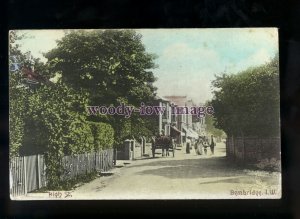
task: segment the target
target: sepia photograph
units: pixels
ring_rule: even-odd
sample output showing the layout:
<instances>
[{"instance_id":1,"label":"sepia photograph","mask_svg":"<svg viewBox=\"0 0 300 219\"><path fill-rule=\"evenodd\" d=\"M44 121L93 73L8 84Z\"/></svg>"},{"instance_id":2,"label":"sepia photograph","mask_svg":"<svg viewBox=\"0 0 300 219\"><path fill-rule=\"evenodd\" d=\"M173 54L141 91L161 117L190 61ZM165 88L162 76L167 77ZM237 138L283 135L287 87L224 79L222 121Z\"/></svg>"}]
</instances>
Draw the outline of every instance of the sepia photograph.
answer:
<instances>
[{"instance_id":1,"label":"sepia photograph","mask_svg":"<svg viewBox=\"0 0 300 219\"><path fill-rule=\"evenodd\" d=\"M278 199L282 198L279 63L278 28L175 28L171 29L69 29L9 30L9 183L11 200L142 200L197 199Z\"/></svg>"}]
</instances>

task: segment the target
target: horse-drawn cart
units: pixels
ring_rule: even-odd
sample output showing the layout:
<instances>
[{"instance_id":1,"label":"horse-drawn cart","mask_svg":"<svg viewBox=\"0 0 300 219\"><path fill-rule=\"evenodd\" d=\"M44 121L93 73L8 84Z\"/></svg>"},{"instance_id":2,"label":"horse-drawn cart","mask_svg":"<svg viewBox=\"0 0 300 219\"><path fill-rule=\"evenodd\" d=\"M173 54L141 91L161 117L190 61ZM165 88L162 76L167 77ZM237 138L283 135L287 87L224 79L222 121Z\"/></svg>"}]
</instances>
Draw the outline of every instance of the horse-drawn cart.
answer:
<instances>
[{"instance_id":1,"label":"horse-drawn cart","mask_svg":"<svg viewBox=\"0 0 300 219\"><path fill-rule=\"evenodd\" d=\"M169 156L169 152L171 152L173 154L173 158L175 155L176 145L171 137L167 136L158 136L160 137L152 138L152 153L153 157L155 157L155 153L156 149L161 149L162 151L162 156Z\"/></svg>"}]
</instances>

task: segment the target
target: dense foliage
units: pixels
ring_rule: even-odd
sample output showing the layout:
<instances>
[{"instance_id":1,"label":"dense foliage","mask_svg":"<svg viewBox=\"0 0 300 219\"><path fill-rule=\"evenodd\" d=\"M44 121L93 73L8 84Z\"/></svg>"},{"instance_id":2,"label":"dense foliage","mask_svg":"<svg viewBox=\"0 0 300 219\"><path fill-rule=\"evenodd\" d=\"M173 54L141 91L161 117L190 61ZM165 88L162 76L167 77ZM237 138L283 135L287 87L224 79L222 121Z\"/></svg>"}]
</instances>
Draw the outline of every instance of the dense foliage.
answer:
<instances>
[{"instance_id":1,"label":"dense foliage","mask_svg":"<svg viewBox=\"0 0 300 219\"><path fill-rule=\"evenodd\" d=\"M120 31L114 30L97 30L93 31L70 31L59 41L56 48L44 55L48 60L45 64L19 51L18 40L25 36L18 36L15 31L10 31L10 64L11 68L9 84L10 104L9 128L10 134L10 156L20 156L36 154L45 154L47 168L48 188L60 188L60 163L63 156L107 149L121 143L124 139L144 135L151 135L155 125L150 118L140 118L134 115L128 119L123 116L88 116L86 112L86 105L96 105L115 106L121 103L131 106L139 106L141 102L151 102L155 96L154 77L151 71L155 66L153 61L155 56L146 52L144 46L141 42L141 35L129 30ZM24 76L21 68L25 66L34 70L34 72L42 76L44 80L37 84L23 84ZM15 69L14 62L19 65Z\"/></svg>"},{"instance_id":2,"label":"dense foliage","mask_svg":"<svg viewBox=\"0 0 300 219\"><path fill-rule=\"evenodd\" d=\"M10 151L13 156L43 153L51 153L52 150L61 156L65 154L79 153L96 149L111 147L115 143L121 143L124 139L132 136L151 135L155 125L151 119L134 116L128 119L121 116L108 116L88 117L85 113L85 107L90 104L105 105L116 105L122 103L133 106L139 106L140 101L152 101L155 94L155 89L152 84L155 79L150 69L155 67L153 60L155 56L146 52L141 40L141 35L129 30L120 31L114 30L96 30L94 31L70 31L58 43L57 47L45 55L48 59L48 63L43 63L36 59L32 64L26 55L21 53L17 42L20 38L13 30L10 34L10 64L17 60L20 68L10 74ZM55 83L45 84L41 83L32 87L22 84L21 66L32 66L40 74L49 79L55 77L59 80ZM87 124L86 120L93 121Z\"/></svg>"},{"instance_id":3,"label":"dense foliage","mask_svg":"<svg viewBox=\"0 0 300 219\"><path fill-rule=\"evenodd\" d=\"M24 133L24 119L26 111L26 97L28 93L25 88L20 82L22 78L20 73L21 71L16 64L25 65L26 56L20 52L19 47L16 41L20 39L14 31L10 31L9 57L9 95L10 99L9 104L9 123L10 145L10 155L15 156L19 155L19 149L22 144Z\"/></svg>"},{"instance_id":4,"label":"dense foliage","mask_svg":"<svg viewBox=\"0 0 300 219\"><path fill-rule=\"evenodd\" d=\"M86 89L91 95L91 99L92 103L110 104L117 104L119 99L122 98L129 103L135 105L139 105L141 101L145 101L154 96L155 88L151 85L155 81L153 74L150 70L156 66L153 61L154 56L146 52L144 46L141 42L141 36L134 31L128 30L96 30L92 31L72 31L59 41L57 47L46 54L53 73L60 73L62 82L75 88L80 87Z\"/></svg>"},{"instance_id":5,"label":"dense foliage","mask_svg":"<svg viewBox=\"0 0 300 219\"><path fill-rule=\"evenodd\" d=\"M94 150L96 151L108 149L113 147L114 139L114 131L111 125L105 123L99 122L88 122L89 126L90 125L94 138Z\"/></svg>"},{"instance_id":6,"label":"dense foliage","mask_svg":"<svg viewBox=\"0 0 300 219\"><path fill-rule=\"evenodd\" d=\"M271 62L258 67L253 67L234 75L235 74L227 75L225 74L219 77L212 83L215 88L214 97L211 103L215 110L216 127L225 131L228 136L261 136L265 137L270 136L279 136L280 134L279 93L279 78L278 55Z\"/></svg>"},{"instance_id":7,"label":"dense foliage","mask_svg":"<svg viewBox=\"0 0 300 219\"><path fill-rule=\"evenodd\" d=\"M145 48L141 41L141 35L131 30L95 30L91 31L70 31L57 43L57 47L45 54L53 76L60 75L60 81L69 86L75 88L79 87L85 90L90 96L89 101L91 105L117 106L121 103L131 106L139 107L141 102L149 102L153 101L156 89L153 85L155 79L151 70L156 67L154 63L155 56L146 52ZM146 118L139 119L143 123L138 123L137 119L131 118L124 120L123 116L94 116L87 119L95 122L103 122L111 124L115 131L115 141L117 145L122 142L126 136L133 134L135 124L139 126L139 135L151 135L154 128L146 126Z\"/></svg>"},{"instance_id":8,"label":"dense foliage","mask_svg":"<svg viewBox=\"0 0 300 219\"><path fill-rule=\"evenodd\" d=\"M210 134L215 136L216 137L224 137L226 136L223 130L216 128L214 124L216 120L213 116L206 116L205 119L206 128L206 132Z\"/></svg>"}]
</instances>

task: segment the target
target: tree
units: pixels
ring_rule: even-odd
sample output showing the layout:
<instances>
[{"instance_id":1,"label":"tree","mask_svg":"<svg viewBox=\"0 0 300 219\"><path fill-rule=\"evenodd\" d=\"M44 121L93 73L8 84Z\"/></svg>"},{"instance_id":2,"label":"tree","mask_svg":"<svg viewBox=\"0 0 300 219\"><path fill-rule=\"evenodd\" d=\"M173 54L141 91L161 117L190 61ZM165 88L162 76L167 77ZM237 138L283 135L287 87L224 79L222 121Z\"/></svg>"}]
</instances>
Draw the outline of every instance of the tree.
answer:
<instances>
[{"instance_id":1,"label":"tree","mask_svg":"<svg viewBox=\"0 0 300 219\"><path fill-rule=\"evenodd\" d=\"M19 49L18 39L19 40L24 37L19 35L14 31L10 31L9 36L9 146L10 156L18 156L20 147L21 147L24 136L24 128L25 122L24 120L26 112L26 98L29 92L26 88L22 83L21 67L26 65L27 61L24 53L23 55Z\"/></svg>"},{"instance_id":2,"label":"tree","mask_svg":"<svg viewBox=\"0 0 300 219\"><path fill-rule=\"evenodd\" d=\"M131 106L139 107L141 102L150 102L154 100L155 92L156 88L152 85L155 79L151 70L156 67L154 63L155 55L147 53L144 46L141 41L141 35L131 30L95 30L91 31L72 31L66 34L61 40L57 42L57 47L46 54L52 75L61 74L60 80L67 85L75 89L81 88L89 94L89 103L92 105L98 105L115 106L121 103ZM101 116L99 117L89 117L88 119L95 122L107 122L111 124L115 131L116 142L120 143L124 137L131 133L132 129L130 125L137 121L131 118L125 120L120 116Z\"/></svg>"},{"instance_id":3,"label":"tree","mask_svg":"<svg viewBox=\"0 0 300 219\"><path fill-rule=\"evenodd\" d=\"M37 154L44 154L47 168L48 188L58 188L61 181L61 160L63 156L67 155L83 153L101 149L106 149L112 145L114 132L111 126L107 124L101 124L105 129L95 134L92 131L92 127L86 120L87 116L84 112L89 100L89 93L80 88L75 89L63 82L51 83L47 80L43 80L39 83L32 86L28 86L21 81L25 78L21 67L26 66L34 74L39 76L44 79L51 77L52 73L48 63L44 64L37 59L27 60L26 54L22 54L18 48L17 40L20 39L15 32L11 32L10 51L10 78L9 82L10 106L9 124L10 140L10 156L23 156ZM102 144L102 148L96 146L95 138ZM18 62L17 68L13 63Z\"/></svg>"},{"instance_id":4,"label":"tree","mask_svg":"<svg viewBox=\"0 0 300 219\"><path fill-rule=\"evenodd\" d=\"M91 95L91 102L105 104L117 104L120 99L126 99L128 103L136 106L154 96L155 89L152 84L155 79L150 69L155 68L154 59L154 55L146 53L145 49L141 41L141 36L135 32L130 30L96 30L92 31L74 31L67 34L57 43L57 47L46 54L45 55L49 62L52 72L62 74L61 80L74 88L80 87L87 90Z\"/></svg>"},{"instance_id":5,"label":"tree","mask_svg":"<svg viewBox=\"0 0 300 219\"><path fill-rule=\"evenodd\" d=\"M211 103L215 110L216 127L224 130L227 135L244 136L279 136L279 86L278 55L271 62L257 67L250 68L235 75L224 75L217 77L213 84L215 88L214 97Z\"/></svg>"},{"instance_id":6,"label":"tree","mask_svg":"<svg viewBox=\"0 0 300 219\"><path fill-rule=\"evenodd\" d=\"M20 155L45 154L48 183L49 188L55 188L59 185L60 181L61 160L63 156L68 155L94 151L94 138L90 127L86 120L86 116L76 112L83 109L87 104L87 96L83 93L74 90L61 83L55 83L57 84L44 85L37 88L27 98L28 102L25 120L24 137L20 151Z\"/></svg>"},{"instance_id":7,"label":"tree","mask_svg":"<svg viewBox=\"0 0 300 219\"><path fill-rule=\"evenodd\" d=\"M114 143L114 131L111 125L105 123L97 122L88 122L92 130L94 138L94 150L97 151L103 150L105 149L112 148L112 147Z\"/></svg>"},{"instance_id":8,"label":"tree","mask_svg":"<svg viewBox=\"0 0 300 219\"><path fill-rule=\"evenodd\" d=\"M209 133L215 136L216 137L220 137L221 139L221 137L225 136L225 135L224 131L215 127L214 124L216 120L213 116L207 116L205 117L206 131Z\"/></svg>"}]
</instances>

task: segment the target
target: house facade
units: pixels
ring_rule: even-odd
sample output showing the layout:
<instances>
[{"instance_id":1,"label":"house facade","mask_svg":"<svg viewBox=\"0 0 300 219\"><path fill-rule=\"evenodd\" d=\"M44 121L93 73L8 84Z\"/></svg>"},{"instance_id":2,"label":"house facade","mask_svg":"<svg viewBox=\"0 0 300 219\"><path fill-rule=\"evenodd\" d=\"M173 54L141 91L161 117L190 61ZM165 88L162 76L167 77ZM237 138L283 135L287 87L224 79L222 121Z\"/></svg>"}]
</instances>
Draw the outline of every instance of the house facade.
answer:
<instances>
[{"instance_id":1,"label":"house facade","mask_svg":"<svg viewBox=\"0 0 300 219\"><path fill-rule=\"evenodd\" d=\"M165 111L164 114L159 116L159 130L163 131L165 135L171 136L175 139L176 143L184 146L188 139L194 140L194 139L198 138L199 133L195 130L201 125L197 124L198 121L193 118L194 116L185 112L180 114L176 110L181 106L183 110L190 107L195 105L191 100L187 100L187 96L165 96L161 98L159 96L158 101L160 102L160 106L165 107Z\"/></svg>"}]
</instances>

